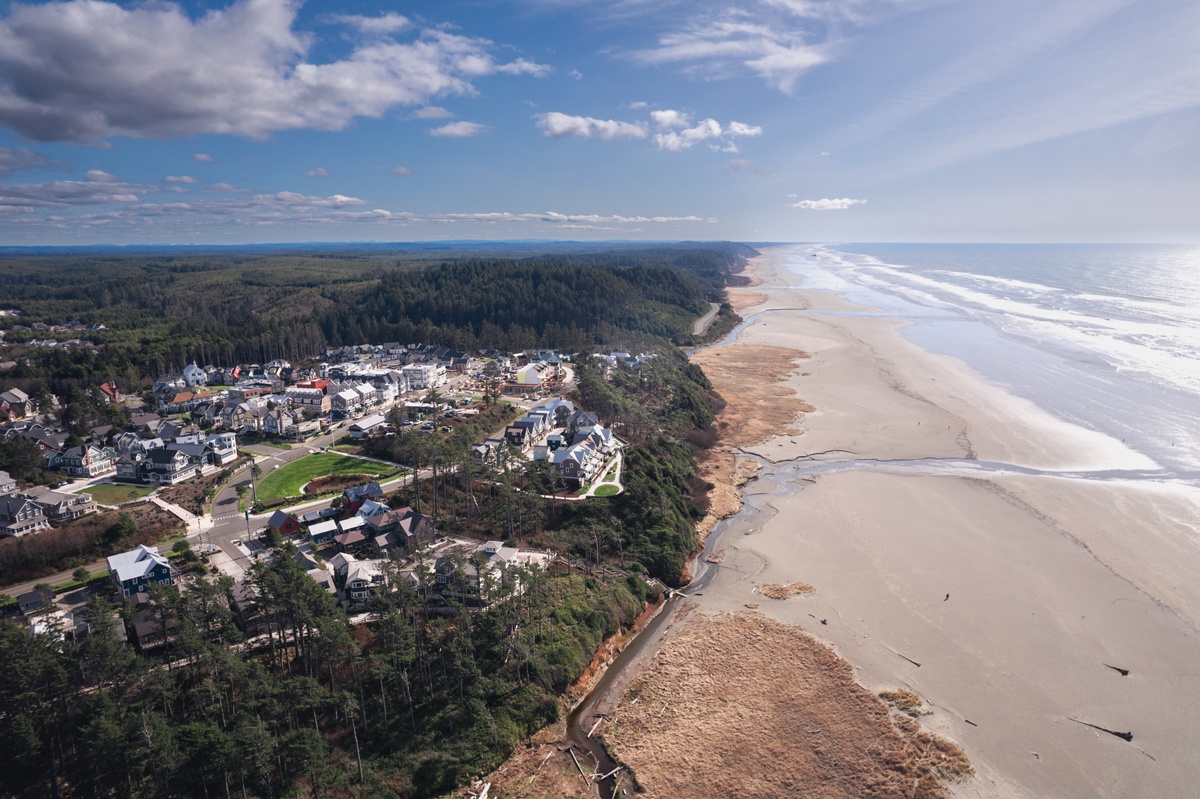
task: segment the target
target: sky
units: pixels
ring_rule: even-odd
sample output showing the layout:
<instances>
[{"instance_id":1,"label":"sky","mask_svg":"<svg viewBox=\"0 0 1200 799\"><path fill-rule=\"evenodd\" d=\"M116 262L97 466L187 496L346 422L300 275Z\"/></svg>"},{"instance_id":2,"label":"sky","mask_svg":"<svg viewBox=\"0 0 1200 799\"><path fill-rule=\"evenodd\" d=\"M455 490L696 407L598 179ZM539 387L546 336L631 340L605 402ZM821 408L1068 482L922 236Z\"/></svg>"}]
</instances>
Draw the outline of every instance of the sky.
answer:
<instances>
[{"instance_id":1,"label":"sky","mask_svg":"<svg viewBox=\"0 0 1200 799\"><path fill-rule=\"evenodd\" d=\"M539 0L340 1L202 0L198 2L73 0L0 5L0 245L178 244L536 239L619 240L1084 242L1200 242L1200 5L1193 0Z\"/></svg>"}]
</instances>

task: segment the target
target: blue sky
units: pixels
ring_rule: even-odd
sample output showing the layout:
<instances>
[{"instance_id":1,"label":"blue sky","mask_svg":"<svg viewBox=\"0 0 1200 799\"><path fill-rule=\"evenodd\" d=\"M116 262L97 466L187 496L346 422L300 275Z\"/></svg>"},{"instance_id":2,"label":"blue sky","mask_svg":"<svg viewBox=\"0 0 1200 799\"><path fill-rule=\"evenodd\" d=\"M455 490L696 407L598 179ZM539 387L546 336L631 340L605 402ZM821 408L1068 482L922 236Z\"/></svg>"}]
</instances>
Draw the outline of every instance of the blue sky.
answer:
<instances>
[{"instance_id":1,"label":"blue sky","mask_svg":"<svg viewBox=\"0 0 1200 799\"><path fill-rule=\"evenodd\" d=\"M12 2L0 11L0 243L13 245L490 239L724 239L750 241L1200 241L1200 5L1191 0L744 0L736 3L701 0L446 0L404 3L248 0L189 3Z\"/></svg>"}]
</instances>

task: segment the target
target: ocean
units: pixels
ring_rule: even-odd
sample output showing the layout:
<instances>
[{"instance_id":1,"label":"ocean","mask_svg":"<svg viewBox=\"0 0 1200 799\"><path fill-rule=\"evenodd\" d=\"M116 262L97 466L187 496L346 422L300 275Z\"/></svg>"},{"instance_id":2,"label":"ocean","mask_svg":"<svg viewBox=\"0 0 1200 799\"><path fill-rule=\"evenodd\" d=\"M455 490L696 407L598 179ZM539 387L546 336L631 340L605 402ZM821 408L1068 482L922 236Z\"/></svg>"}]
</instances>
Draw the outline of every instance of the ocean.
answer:
<instances>
[{"instance_id":1,"label":"ocean","mask_svg":"<svg viewBox=\"0 0 1200 799\"><path fill-rule=\"evenodd\" d=\"M1159 464L1161 470L1142 478L1200 485L1200 247L1172 245L1058 245L840 244L796 246L789 256L789 269L802 277L804 288L831 290L887 316L908 320L904 335L928 351L956 357L990 381L1034 403L1060 419L1108 435Z\"/></svg>"}]
</instances>

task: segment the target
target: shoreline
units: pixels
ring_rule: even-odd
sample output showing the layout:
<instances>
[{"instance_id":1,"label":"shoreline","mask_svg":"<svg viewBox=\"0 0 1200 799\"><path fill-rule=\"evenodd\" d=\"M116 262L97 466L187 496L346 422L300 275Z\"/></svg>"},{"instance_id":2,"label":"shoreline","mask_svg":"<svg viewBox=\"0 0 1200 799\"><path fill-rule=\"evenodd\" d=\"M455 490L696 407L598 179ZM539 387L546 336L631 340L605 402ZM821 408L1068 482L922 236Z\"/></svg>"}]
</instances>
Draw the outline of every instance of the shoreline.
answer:
<instances>
[{"instance_id":1,"label":"shoreline","mask_svg":"<svg viewBox=\"0 0 1200 799\"><path fill-rule=\"evenodd\" d=\"M756 260L750 287L728 290L747 322L736 345L765 345L775 366L781 349L808 354L780 382L788 395L813 406L799 418L800 432L782 429L762 443L743 447L764 466L743 497L752 507L729 522L719 573L695 601L700 615L743 611L751 603L771 618L813 632L853 664L857 679L871 690L904 687L921 696L933 713L922 718L927 727L963 745L978 775L951 787L962 797L1185 795L1200 777L1189 743L1200 734L1200 678L1193 673L1200 656L1200 592L1192 578L1200 568L1198 491L1184 487L1007 471L991 464L1010 464L1027 469L1104 471L1144 467L1148 459L1099 434L1073 427L984 381L958 361L924 351L902 336L902 320L852 314L860 309L831 292L801 289L781 247ZM779 601L763 600L755 582L810 583L817 593ZM920 465L929 458L947 459L940 472ZM856 460L854 466L822 472L823 464ZM1133 734L1129 742L1101 730ZM917 465L867 463L910 460Z\"/></svg>"}]
</instances>

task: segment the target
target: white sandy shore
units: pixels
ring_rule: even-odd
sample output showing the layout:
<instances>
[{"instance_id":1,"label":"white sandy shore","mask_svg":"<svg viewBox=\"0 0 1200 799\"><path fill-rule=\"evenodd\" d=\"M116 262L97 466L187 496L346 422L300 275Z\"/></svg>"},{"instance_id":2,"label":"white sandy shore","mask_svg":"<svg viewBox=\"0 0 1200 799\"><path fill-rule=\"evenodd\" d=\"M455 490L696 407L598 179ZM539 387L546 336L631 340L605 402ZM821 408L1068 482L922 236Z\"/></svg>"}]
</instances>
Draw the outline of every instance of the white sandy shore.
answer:
<instances>
[{"instance_id":1,"label":"white sandy shore","mask_svg":"<svg viewBox=\"0 0 1200 799\"><path fill-rule=\"evenodd\" d=\"M704 610L741 609L748 601L784 621L796 622L835 645L870 688L909 686L935 710L925 724L964 745L979 774L954 789L962 797L1179 797L1200 795L1200 580L1200 491L1184 487L973 471L883 466L823 474L769 500L775 514L763 525L763 516L725 534L726 566L699 600ZM775 253L760 259L756 291L769 296L762 308L787 309L756 318L738 340L804 350L810 354L791 383L817 410L801 419L802 435L776 438L753 450L775 463L820 452L820 459L915 460L925 458L971 458L1050 470L1098 470L1148 467L1149 460L1102 435L1069 426L983 380L952 359L930 355L904 339L895 320L811 312L854 310L832 293L798 289ZM775 602L754 593L754 583L798 581L816 585L817 595ZM1134 734L1131 743L1071 720ZM1131 670L1126 678L1104 664Z\"/></svg>"}]
</instances>

